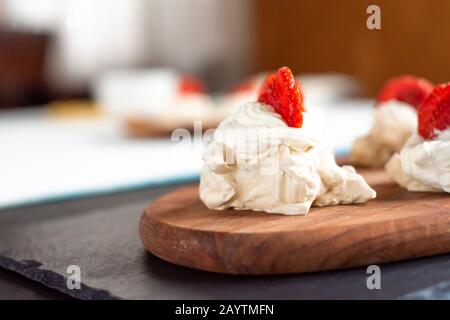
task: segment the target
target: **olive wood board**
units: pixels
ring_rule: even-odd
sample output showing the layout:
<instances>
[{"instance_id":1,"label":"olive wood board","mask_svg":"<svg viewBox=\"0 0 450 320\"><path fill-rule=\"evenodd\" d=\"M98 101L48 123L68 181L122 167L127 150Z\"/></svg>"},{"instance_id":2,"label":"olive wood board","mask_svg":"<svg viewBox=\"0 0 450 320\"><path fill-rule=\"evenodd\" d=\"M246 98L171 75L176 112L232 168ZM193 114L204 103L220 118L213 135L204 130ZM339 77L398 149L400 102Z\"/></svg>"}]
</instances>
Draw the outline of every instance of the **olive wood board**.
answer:
<instances>
[{"instance_id":1,"label":"olive wood board","mask_svg":"<svg viewBox=\"0 0 450 320\"><path fill-rule=\"evenodd\" d=\"M198 197L198 185L189 185L162 196L151 204L142 215L139 228L141 240L147 249L155 255L174 264L207 271L234 274L276 274L310 272L378 264L450 252L450 195L445 193L408 192L393 183L382 169L364 169L359 171L377 192L377 198L364 204L340 205L319 208L314 206L306 216L290 216L250 211L227 210L219 211L207 209Z\"/></svg>"}]
</instances>

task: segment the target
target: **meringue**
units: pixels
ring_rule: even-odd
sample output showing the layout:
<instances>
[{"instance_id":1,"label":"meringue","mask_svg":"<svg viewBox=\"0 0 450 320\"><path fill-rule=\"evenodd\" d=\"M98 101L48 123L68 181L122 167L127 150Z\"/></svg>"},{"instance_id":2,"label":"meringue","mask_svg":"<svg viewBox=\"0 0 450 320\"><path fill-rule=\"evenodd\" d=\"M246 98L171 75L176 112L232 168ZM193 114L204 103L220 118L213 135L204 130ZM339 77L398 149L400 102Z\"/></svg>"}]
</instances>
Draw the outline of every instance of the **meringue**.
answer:
<instances>
[{"instance_id":1,"label":"meringue","mask_svg":"<svg viewBox=\"0 0 450 320\"><path fill-rule=\"evenodd\" d=\"M304 128L289 128L279 114L274 112L272 107L262 103L252 102L242 106L233 114L222 121L203 151L204 164L202 170L199 191L201 200L208 208L220 210L231 208L242 210L251 210L290 215L302 215L307 214L311 206L325 206L339 204L362 203L374 198L377 194L351 166L339 167L335 162L332 152L316 135L312 126L308 128L307 113L305 113Z\"/></svg>"},{"instance_id":2,"label":"meringue","mask_svg":"<svg viewBox=\"0 0 450 320\"><path fill-rule=\"evenodd\" d=\"M406 103L395 100L390 100L380 104L375 108L374 115L374 124L369 134L359 138L354 141L350 157L350 162L361 165L375 167L383 166L395 152L399 152L408 139L417 129L417 113L414 107Z\"/></svg>"},{"instance_id":3,"label":"meringue","mask_svg":"<svg viewBox=\"0 0 450 320\"><path fill-rule=\"evenodd\" d=\"M409 191L450 192L450 128L439 132L433 140L424 140L419 134L415 133L410 137L401 152L394 154L385 167L389 175L401 186Z\"/></svg>"}]
</instances>

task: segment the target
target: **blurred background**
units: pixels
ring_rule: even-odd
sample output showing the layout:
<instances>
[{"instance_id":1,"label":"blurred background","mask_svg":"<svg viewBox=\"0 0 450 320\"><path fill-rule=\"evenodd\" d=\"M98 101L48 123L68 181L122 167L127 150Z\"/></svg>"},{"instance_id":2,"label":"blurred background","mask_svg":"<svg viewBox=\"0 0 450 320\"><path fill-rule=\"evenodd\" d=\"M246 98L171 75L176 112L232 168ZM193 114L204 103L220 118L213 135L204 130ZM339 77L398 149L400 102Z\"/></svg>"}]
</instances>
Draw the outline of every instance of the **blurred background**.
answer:
<instances>
[{"instance_id":1,"label":"blurred background","mask_svg":"<svg viewBox=\"0 0 450 320\"><path fill-rule=\"evenodd\" d=\"M258 68L253 59L255 50L255 2L235 0L225 1L193 0L95 0L0 0L0 19L1 23L0 44L0 106L5 107L29 105L61 98L90 96L93 82L108 69L127 68L169 67L184 72L193 73L205 81L209 89L216 89L240 79Z\"/></svg>"},{"instance_id":2,"label":"blurred background","mask_svg":"<svg viewBox=\"0 0 450 320\"><path fill-rule=\"evenodd\" d=\"M362 83L361 95L373 96L383 81L389 76L406 73L421 75L435 82L447 81L450 73L449 55L450 45L450 2L446 0L382 0L374 1L292 0L169 0L0 0L0 107L28 106L45 103L54 99L91 97L93 83L104 71L113 68L171 67L182 72L193 73L202 79L209 90L216 92L256 72L274 69L286 64L296 73L341 72L355 76ZM366 8L371 4L378 4L382 11L382 30L368 30L366 26Z\"/></svg>"},{"instance_id":3,"label":"blurred background","mask_svg":"<svg viewBox=\"0 0 450 320\"><path fill-rule=\"evenodd\" d=\"M0 110L0 174L0 205L18 205L46 199L125 189L173 179L198 177L200 162L198 152L186 151L192 158L192 164L168 162L166 139L154 138L146 141L128 139L114 127L100 123L70 121L79 110L88 117L96 114L103 101L116 102L124 107L128 101L145 106L146 101L161 92L158 84L166 81L164 88L171 86L173 76L190 74L201 86L202 99L208 97L208 104L219 104L224 93L228 93L245 80L284 65L289 66L304 84L306 98L313 96L331 122L347 121L347 134L338 129L330 129L333 147L338 151L347 148L354 137L367 131L371 121L372 98L386 79L394 75L409 74L425 77L435 83L446 82L450 80L450 0L339 0L87 0L0 0ZM367 6L377 4L381 10L381 30L369 30L366 26ZM132 122L140 131L146 124ZM126 74L112 72L125 69ZM165 70L162 75L153 70Z\"/></svg>"}]
</instances>

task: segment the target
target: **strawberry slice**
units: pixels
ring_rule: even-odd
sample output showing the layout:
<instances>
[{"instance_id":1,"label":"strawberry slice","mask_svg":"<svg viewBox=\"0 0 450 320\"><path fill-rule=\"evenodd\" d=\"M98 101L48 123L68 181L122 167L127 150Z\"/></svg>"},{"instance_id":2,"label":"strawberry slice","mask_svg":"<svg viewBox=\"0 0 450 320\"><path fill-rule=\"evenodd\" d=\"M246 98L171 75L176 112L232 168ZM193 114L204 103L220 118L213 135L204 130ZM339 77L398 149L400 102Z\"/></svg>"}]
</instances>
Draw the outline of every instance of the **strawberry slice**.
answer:
<instances>
[{"instance_id":1,"label":"strawberry slice","mask_svg":"<svg viewBox=\"0 0 450 320\"><path fill-rule=\"evenodd\" d=\"M303 123L303 114L304 110L303 102L304 98L302 89L299 83L295 81L294 77L291 71L288 67L282 67L275 72L269 75L263 83L258 97L258 101L272 106L277 113L280 114L284 121L291 127L301 128Z\"/></svg>"},{"instance_id":2,"label":"strawberry slice","mask_svg":"<svg viewBox=\"0 0 450 320\"><path fill-rule=\"evenodd\" d=\"M204 87L201 81L197 78L191 75L185 74L180 77L179 85L178 89L180 94L198 94L203 93L205 92Z\"/></svg>"},{"instance_id":3,"label":"strawberry slice","mask_svg":"<svg viewBox=\"0 0 450 320\"><path fill-rule=\"evenodd\" d=\"M432 92L427 96L418 108L418 120L419 124L418 126L419 134L425 139L433 139L436 135L436 131L441 131L450 127L450 83L437 85Z\"/></svg>"},{"instance_id":4,"label":"strawberry slice","mask_svg":"<svg viewBox=\"0 0 450 320\"><path fill-rule=\"evenodd\" d=\"M393 99L403 102L407 103L413 106L417 109L420 104L423 100L433 89L434 85L427 80L422 78L418 78L413 76L408 75L390 79L384 86L377 96L377 103L384 102Z\"/></svg>"}]
</instances>

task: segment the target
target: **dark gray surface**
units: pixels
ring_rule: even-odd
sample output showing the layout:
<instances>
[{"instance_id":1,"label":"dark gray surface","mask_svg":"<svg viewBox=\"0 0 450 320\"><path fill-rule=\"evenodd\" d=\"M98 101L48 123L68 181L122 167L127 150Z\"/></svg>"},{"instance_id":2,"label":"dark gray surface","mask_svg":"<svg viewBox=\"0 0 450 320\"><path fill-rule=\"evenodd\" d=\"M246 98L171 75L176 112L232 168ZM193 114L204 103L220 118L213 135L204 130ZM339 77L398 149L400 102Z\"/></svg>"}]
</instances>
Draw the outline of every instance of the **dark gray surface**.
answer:
<instances>
[{"instance_id":1,"label":"dark gray surface","mask_svg":"<svg viewBox=\"0 0 450 320\"><path fill-rule=\"evenodd\" d=\"M234 276L197 271L173 265L150 255L143 247L138 236L138 222L143 209L156 197L169 191L169 187L156 188L107 196L42 205L0 212L0 265L57 290L77 298L92 299L126 298L133 299L299 299L396 298L450 279L450 254L385 265L381 266L382 274L382 290L368 290L366 286L366 273L364 268L299 275L273 276ZM66 267L73 264L79 265L81 269L82 290L69 290L66 286Z\"/></svg>"},{"instance_id":2,"label":"dark gray surface","mask_svg":"<svg viewBox=\"0 0 450 320\"><path fill-rule=\"evenodd\" d=\"M450 281L446 281L448 282L443 282L421 290L406 295L401 298L403 299L426 300L450 300Z\"/></svg>"}]
</instances>

